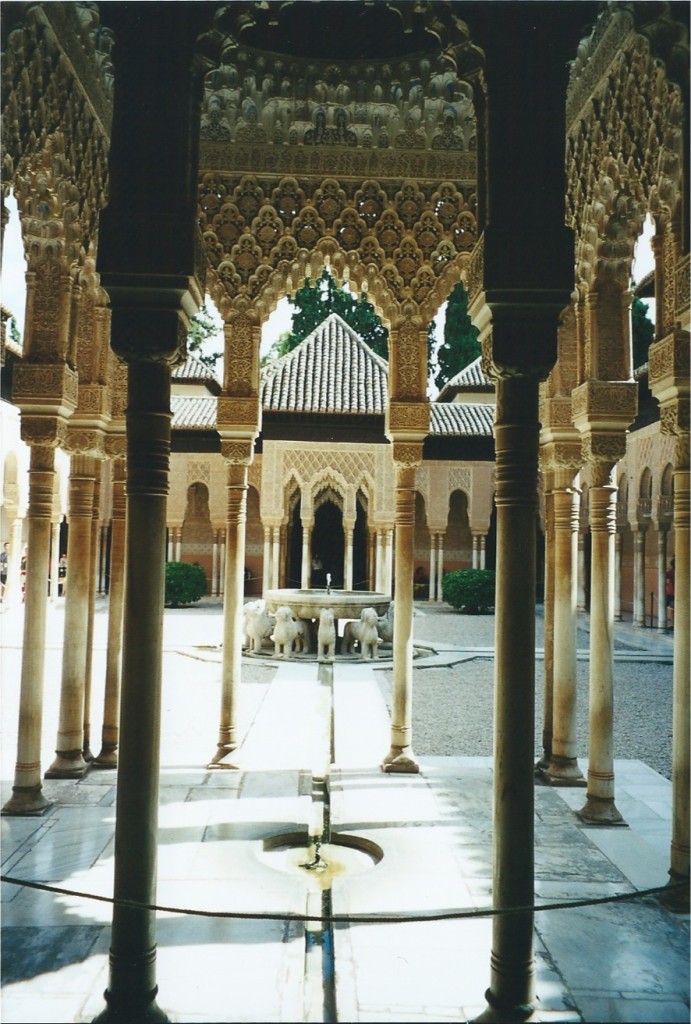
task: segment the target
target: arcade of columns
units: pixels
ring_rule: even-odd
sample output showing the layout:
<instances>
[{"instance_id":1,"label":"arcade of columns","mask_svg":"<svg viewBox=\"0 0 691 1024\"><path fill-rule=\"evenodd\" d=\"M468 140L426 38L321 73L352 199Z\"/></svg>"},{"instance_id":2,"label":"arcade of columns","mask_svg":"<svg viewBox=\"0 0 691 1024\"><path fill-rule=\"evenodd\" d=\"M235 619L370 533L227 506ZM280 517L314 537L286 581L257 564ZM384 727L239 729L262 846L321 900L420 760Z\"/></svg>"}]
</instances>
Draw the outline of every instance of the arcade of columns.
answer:
<instances>
[{"instance_id":1,"label":"arcade of columns","mask_svg":"<svg viewBox=\"0 0 691 1024\"><path fill-rule=\"evenodd\" d=\"M41 788L40 745L46 610L45 567L49 560L55 449L70 452L68 588L61 710L52 777L78 777L90 758L87 677L93 617L99 460L116 459L108 667L100 764L118 763L115 896L144 905L155 903L163 574L165 540L170 442L170 377L206 285L226 323L225 379L218 405L219 448L227 466L223 691L215 765L232 766L241 668L238 623L242 600L248 476L260 423L258 350L261 324L279 299L328 264L338 278L365 287L390 328L390 405L387 422L395 469L394 537L396 576L393 714L384 771L417 772L411 732L413 557L416 475L430 418L426 395L426 325L459 276L466 280L487 370L496 380L497 591L494 832L494 898L496 907L529 906L533 898L535 516L540 458L547 497L547 692L542 772L556 784L582 784L575 760L575 623L579 469L588 466L591 543L590 747L584 821L617 824L612 753L612 682L617 468L636 409L627 316L632 249L648 210L656 221L657 340L650 351L650 379L665 433L674 438L675 616L689 620L689 336L688 241L684 233L683 98L625 9L610 9L567 73L578 43L572 14L542 4L543 22L527 25L515 4L499 38L480 6L473 9L479 52L454 17L439 25L460 78L467 71L479 131L477 200L474 158L461 143L428 150L410 121L408 146L377 151L320 148L273 151L251 117L223 126L223 89L207 91L206 133L199 153L201 83L195 38L208 27L206 5L172 5L163 21L150 4L136 14L111 8L116 47L92 8L53 4L30 8L8 42L4 187L16 193L24 231L28 289L24 360L17 368L13 397L21 412L22 438L31 446L26 603L16 777L4 814L41 814L48 806ZM120 904L113 911L110 982L101 1021L166 1020L156 1004L155 914ZM495 917L487 1019L527 1019L534 1003L533 916ZM689 877L689 636L675 630L672 879ZM525 112L517 135L514 91L491 87L520 80ZM567 140L567 226L564 222L564 136ZM81 55L70 64L59 59L60 47ZM24 110L36 111L31 133L26 129Z\"/></svg>"}]
</instances>

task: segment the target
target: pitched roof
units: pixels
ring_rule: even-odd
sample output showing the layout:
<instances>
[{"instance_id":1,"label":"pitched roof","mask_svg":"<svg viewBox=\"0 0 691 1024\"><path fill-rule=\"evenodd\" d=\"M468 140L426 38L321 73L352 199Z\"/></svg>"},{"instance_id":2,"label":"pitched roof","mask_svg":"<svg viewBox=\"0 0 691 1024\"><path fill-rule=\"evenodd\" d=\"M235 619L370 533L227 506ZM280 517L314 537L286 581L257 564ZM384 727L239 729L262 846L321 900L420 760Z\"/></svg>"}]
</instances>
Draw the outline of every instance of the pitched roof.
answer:
<instances>
[{"instance_id":1,"label":"pitched roof","mask_svg":"<svg viewBox=\"0 0 691 1024\"><path fill-rule=\"evenodd\" d=\"M202 383L208 386L211 385L211 389L215 394L221 389L217 378L213 370L194 356L188 354L184 363L174 368L172 372L172 380L177 384L193 384Z\"/></svg>"},{"instance_id":2,"label":"pitched roof","mask_svg":"<svg viewBox=\"0 0 691 1024\"><path fill-rule=\"evenodd\" d=\"M338 314L332 313L292 351L264 370L261 389L262 408L268 412L319 413L366 415L384 414L388 401L388 363L376 354Z\"/></svg>"},{"instance_id":3,"label":"pitched roof","mask_svg":"<svg viewBox=\"0 0 691 1024\"><path fill-rule=\"evenodd\" d=\"M451 402L433 402L430 406L430 434L437 436L471 436L492 437L495 409L495 404L490 404Z\"/></svg>"},{"instance_id":4,"label":"pitched roof","mask_svg":"<svg viewBox=\"0 0 691 1024\"><path fill-rule=\"evenodd\" d=\"M443 386L436 401L449 401L460 392L474 392L478 390L482 391L493 392L494 388L492 381L487 378L482 369L481 361L482 357L478 356L475 360L461 370Z\"/></svg>"},{"instance_id":5,"label":"pitched roof","mask_svg":"<svg viewBox=\"0 0 691 1024\"><path fill-rule=\"evenodd\" d=\"M215 396L202 397L178 395L171 395L172 429L184 429L215 430L217 421L216 414L217 400Z\"/></svg>"}]
</instances>

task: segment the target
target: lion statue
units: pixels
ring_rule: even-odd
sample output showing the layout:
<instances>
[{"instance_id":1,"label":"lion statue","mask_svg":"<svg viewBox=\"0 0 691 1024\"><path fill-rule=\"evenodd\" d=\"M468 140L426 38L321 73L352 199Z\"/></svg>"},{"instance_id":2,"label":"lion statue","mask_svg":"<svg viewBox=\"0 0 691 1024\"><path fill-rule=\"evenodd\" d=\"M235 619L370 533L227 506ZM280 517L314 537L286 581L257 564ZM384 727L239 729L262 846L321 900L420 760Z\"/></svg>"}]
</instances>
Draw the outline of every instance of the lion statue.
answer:
<instances>
[{"instance_id":1,"label":"lion statue","mask_svg":"<svg viewBox=\"0 0 691 1024\"><path fill-rule=\"evenodd\" d=\"M354 654L355 642L359 643L361 660L372 660L378 657L377 645L381 642L378 634L379 618L375 609L369 607L362 610L360 620L347 622L344 628L343 643L346 654Z\"/></svg>"},{"instance_id":2,"label":"lion statue","mask_svg":"<svg viewBox=\"0 0 691 1024\"><path fill-rule=\"evenodd\" d=\"M294 620L291 609L286 606L280 606L275 613L275 624L272 636L274 643L274 656L289 659L293 651L293 645L298 633L298 623Z\"/></svg>"},{"instance_id":3,"label":"lion statue","mask_svg":"<svg viewBox=\"0 0 691 1024\"><path fill-rule=\"evenodd\" d=\"M322 608L319 614L319 621L317 639L317 659L319 663L331 662L335 661L336 632L333 609Z\"/></svg>"},{"instance_id":4,"label":"lion statue","mask_svg":"<svg viewBox=\"0 0 691 1024\"><path fill-rule=\"evenodd\" d=\"M294 643L294 652L309 655L311 647L312 624L310 620L296 619L297 632Z\"/></svg>"},{"instance_id":5,"label":"lion statue","mask_svg":"<svg viewBox=\"0 0 691 1024\"><path fill-rule=\"evenodd\" d=\"M261 598L244 605L242 610L243 620L243 629L247 642L249 653L260 654L263 641L271 635L274 624L273 619L266 609L265 603Z\"/></svg>"},{"instance_id":6,"label":"lion statue","mask_svg":"<svg viewBox=\"0 0 691 1024\"><path fill-rule=\"evenodd\" d=\"M378 630L381 640L386 643L392 643L393 638L394 620L394 601L392 600L385 615L378 618Z\"/></svg>"}]
</instances>

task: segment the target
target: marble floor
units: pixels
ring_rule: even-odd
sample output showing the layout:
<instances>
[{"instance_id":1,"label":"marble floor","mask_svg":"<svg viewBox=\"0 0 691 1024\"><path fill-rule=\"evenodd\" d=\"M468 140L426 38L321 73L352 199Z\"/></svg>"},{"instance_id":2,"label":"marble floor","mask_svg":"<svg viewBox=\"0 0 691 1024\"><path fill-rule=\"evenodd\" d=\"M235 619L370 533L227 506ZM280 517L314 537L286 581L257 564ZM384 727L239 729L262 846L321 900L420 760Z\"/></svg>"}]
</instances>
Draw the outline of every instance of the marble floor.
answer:
<instances>
[{"instance_id":1,"label":"marble floor","mask_svg":"<svg viewBox=\"0 0 691 1024\"><path fill-rule=\"evenodd\" d=\"M337 661L332 671L304 661L252 663L253 680L243 698L244 739L235 770L207 770L209 729L190 690L218 671L211 633L200 641L195 658L168 640L164 672L164 711L170 726L162 750L158 904L158 1002L173 1022L468 1021L482 1011L489 975L492 922L483 912L491 907L491 758L423 757L420 775L384 775L378 765L388 745L389 721L381 673L368 663ZM535 903L538 1021L673 1022L689 1020L689 915L671 913L655 896L635 894L666 884L671 826L671 784L638 760L615 762L617 802L628 828L587 828L572 813L583 801L583 791L536 787ZM110 906L96 899L112 892L115 772L91 770L80 782L49 780L44 787L53 805L42 818L1 818L3 878L2 891L3 985L0 1018L5 1024L88 1022L102 1009L107 977ZM11 691L5 704L2 762L3 802L11 791L15 720ZM316 851L300 837L319 834L327 824L329 870L305 870ZM3 630L3 671L16 665L17 639ZM629 894L630 900L602 902L605 898ZM330 928L319 919L336 916ZM577 905L550 910L551 903Z\"/></svg>"}]
</instances>

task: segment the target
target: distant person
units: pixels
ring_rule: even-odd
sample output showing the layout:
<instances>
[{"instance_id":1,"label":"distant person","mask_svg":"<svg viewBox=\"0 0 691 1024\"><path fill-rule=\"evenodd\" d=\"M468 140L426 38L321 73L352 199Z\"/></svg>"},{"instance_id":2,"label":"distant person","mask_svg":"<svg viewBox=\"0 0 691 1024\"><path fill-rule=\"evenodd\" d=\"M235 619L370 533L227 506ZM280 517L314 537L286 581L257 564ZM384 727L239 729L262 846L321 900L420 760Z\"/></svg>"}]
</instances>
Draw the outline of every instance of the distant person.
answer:
<instances>
[{"instance_id":1,"label":"distant person","mask_svg":"<svg viewBox=\"0 0 691 1024\"><path fill-rule=\"evenodd\" d=\"M67 564L66 555L63 554L60 558L58 565L58 596L62 596L65 592L66 588Z\"/></svg>"},{"instance_id":2,"label":"distant person","mask_svg":"<svg viewBox=\"0 0 691 1024\"><path fill-rule=\"evenodd\" d=\"M312 566L312 587L321 586L323 582L323 566L320 558L318 554L315 554L312 558L311 568Z\"/></svg>"}]
</instances>

